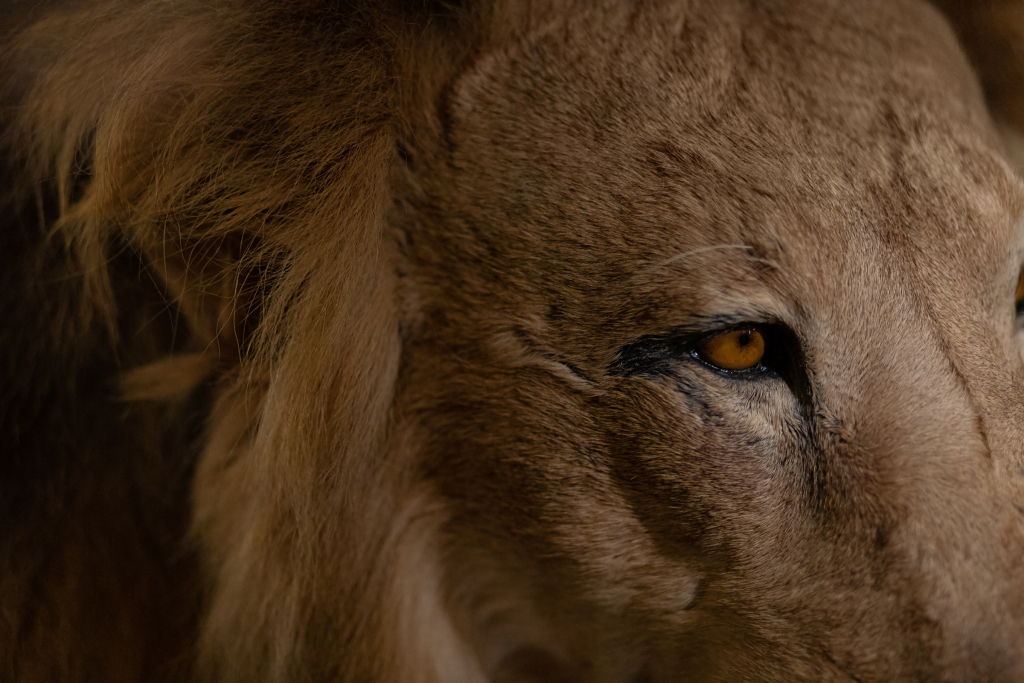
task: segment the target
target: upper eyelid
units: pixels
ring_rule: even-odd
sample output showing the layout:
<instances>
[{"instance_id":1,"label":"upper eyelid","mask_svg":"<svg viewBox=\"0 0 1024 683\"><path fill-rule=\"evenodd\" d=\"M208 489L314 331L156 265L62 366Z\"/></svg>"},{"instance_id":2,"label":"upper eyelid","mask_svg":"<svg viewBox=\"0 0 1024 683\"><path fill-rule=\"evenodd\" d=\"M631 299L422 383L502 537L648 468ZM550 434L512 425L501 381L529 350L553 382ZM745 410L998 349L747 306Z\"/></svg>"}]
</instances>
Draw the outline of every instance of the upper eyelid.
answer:
<instances>
[{"instance_id":1,"label":"upper eyelid","mask_svg":"<svg viewBox=\"0 0 1024 683\"><path fill-rule=\"evenodd\" d=\"M787 322L778 316L765 311L745 311L737 314L721 314L709 316L693 316L691 320L663 331L639 336L633 340L623 345L620 350L645 341L672 341L695 346L705 339L737 329L748 327L758 327L787 326Z\"/></svg>"}]
</instances>

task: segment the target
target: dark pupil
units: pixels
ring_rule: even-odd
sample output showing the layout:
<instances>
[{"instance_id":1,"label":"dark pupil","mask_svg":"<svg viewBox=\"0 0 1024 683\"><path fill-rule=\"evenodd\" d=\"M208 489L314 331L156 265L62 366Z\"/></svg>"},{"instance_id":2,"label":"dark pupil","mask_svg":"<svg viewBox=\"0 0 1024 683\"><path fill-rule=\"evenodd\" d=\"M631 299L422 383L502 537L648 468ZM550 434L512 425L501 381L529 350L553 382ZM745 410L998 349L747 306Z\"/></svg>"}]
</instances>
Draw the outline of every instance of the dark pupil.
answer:
<instances>
[{"instance_id":1,"label":"dark pupil","mask_svg":"<svg viewBox=\"0 0 1024 683\"><path fill-rule=\"evenodd\" d=\"M750 332L744 332L739 336L738 340L739 346L745 346L752 342L752 338Z\"/></svg>"}]
</instances>

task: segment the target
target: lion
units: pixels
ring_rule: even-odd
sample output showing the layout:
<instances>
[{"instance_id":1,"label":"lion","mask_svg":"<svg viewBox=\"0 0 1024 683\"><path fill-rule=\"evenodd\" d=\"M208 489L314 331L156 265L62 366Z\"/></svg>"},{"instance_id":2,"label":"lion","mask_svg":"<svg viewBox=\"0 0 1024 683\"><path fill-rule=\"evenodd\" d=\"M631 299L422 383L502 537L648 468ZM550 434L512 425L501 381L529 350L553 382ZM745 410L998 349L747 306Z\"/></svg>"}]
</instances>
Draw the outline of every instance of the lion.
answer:
<instances>
[{"instance_id":1,"label":"lion","mask_svg":"<svg viewBox=\"0 0 1024 683\"><path fill-rule=\"evenodd\" d=\"M485 0L455 3L187 0L8 3L0 43L0 203L1 429L0 678L5 681L253 681L645 683L688 681L1024 681L1024 187L1018 177L1024 109L1024 8L1014 3L907 0Z\"/></svg>"}]
</instances>

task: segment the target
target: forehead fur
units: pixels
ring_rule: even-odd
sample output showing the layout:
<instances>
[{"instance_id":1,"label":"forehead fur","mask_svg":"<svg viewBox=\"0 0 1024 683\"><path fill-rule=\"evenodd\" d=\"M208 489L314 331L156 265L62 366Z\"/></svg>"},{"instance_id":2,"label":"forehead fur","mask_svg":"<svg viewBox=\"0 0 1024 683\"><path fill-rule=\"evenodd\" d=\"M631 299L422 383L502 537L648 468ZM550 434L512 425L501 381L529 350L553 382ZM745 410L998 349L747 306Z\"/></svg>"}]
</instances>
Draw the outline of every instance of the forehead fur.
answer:
<instances>
[{"instance_id":1,"label":"forehead fur","mask_svg":"<svg viewBox=\"0 0 1024 683\"><path fill-rule=\"evenodd\" d=\"M443 163L428 171L430 192L447 217L434 254L457 301L473 289L457 276L465 265L503 286L508 305L523 319L547 315L546 306L580 322L581 338L621 326L625 335L675 322L653 312L661 296L674 311L688 302L698 311L724 302L708 281L766 281L767 265L783 270L788 299L844 296L851 283L834 276L879 261L879 253L915 244L917 250L981 249L970 226L982 223L1000 232L1005 247L1020 209L1017 183L1002 160L980 92L949 28L937 12L922 3L877 1L868 7L818 0L810 2L641 3L625 7L591 7L562 14L484 54L456 83L445 116ZM1001 247L975 256L971 269L1005 261Z\"/></svg>"}]
</instances>

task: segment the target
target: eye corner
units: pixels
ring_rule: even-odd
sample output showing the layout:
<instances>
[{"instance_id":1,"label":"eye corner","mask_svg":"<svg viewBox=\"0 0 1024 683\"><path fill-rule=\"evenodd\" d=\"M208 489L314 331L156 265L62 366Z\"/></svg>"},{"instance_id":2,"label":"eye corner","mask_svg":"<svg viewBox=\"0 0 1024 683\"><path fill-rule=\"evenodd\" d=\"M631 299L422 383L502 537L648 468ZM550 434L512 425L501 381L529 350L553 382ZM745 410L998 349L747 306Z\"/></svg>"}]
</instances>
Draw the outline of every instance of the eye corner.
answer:
<instances>
[{"instance_id":1,"label":"eye corner","mask_svg":"<svg viewBox=\"0 0 1024 683\"><path fill-rule=\"evenodd\" d=\"M671 335L649 335L641 337L619 348L614 359L608 367L608 373L613 376L622 377L645 376L660 377L670 375L669 363L679 358L682 345Z\"/></svg>"}]
</instances>

